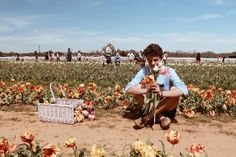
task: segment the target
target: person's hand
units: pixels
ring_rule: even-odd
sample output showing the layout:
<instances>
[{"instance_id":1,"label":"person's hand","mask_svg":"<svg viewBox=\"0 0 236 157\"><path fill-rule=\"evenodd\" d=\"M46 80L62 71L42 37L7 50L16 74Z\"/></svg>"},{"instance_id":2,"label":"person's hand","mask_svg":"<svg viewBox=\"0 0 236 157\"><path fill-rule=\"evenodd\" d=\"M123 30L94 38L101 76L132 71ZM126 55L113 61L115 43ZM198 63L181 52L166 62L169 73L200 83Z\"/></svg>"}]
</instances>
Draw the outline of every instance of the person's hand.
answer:
<instances>
[{"instance_id":1,"label":"person's hand","mask_svg":"<svg viewBox=\"0 0 236 157\"><path fill-rule=\"evenodd\" d=\"M159 85L155 83L151 85L149 89L150 89L150 92L157 93L157 94L159 97L163 97L162 92Z\"/></svg>"},{"instance_id":2,"label":"person's hand","mask_svg":"<svg viewBox=\"0 0 236 157\"><path fill-rule=\"evenodd\" d=\"M151 92L156 93L160 92L160 86L158 84L154 83L149 87Z\"/></svg>"}]
</instances>

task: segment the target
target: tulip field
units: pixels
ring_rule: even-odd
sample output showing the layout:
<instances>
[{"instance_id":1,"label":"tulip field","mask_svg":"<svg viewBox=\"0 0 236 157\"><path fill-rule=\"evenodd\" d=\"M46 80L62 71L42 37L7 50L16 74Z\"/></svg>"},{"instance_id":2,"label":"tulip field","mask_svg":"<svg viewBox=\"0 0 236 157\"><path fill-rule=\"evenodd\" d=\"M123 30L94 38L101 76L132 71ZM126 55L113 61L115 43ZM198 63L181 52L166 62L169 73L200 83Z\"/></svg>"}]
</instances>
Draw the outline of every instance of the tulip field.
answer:
<instances>
[{"instance_id":1,"label":"tulip field","mask_svg":"<svg viewBox=\"0 0 236 157\"><path fill-rule=\"evenodd\" d=\"M27 104L37 105L39 103L50 102L52 97L49 88L49 84L53 82L57 84L54 90L58 97L63 97L60 88L66 93L67 98L84 99L86 103L92 102L94 108L104 108L106 109L114 107L119 104L132 105L132 97L125 94L124 89L125 85L132 79L137 72L138 68L133 64L121 64L120 66L110 65L105 65L95 62L70 63L32 62L18 62L0 61L0 107L16 103L24 105ZM198 112L209 115L215 116L226 113L233 117L236 116L236 77L235 73L236 69L236 64L225 64L207 63L203 64L189 63L169 63L168 66L173 67L188 87L189 91L189 95L185 97L182 97L179 107L179 111Z\"/></svg>"},{"instance_id":2,"label":"tulip field","mask_svg":"<svg viewBox=\"0 0 236 157\"><path fill-rule=\"evenodd\" d=\"M140 67L132 63L123 63L119 65L105 65L96 61L65 63L67 62L26 62L0 61L0 110L4 110L14 104L21 105L30 105L35 106L36 112L38 103L46 103L50 104L52 101L52 94L49 88L50 84L53 83L53 90L56 97L61 98L65 97L71 99L84 99L84 104L76 109L75 115L79 122L87 120L96 120L96 116L99 110L106 110L113 109L117 107L124 109L135 104L133 97L124 93L124 87L135 75ZM228 115L234 118L236 117L236 64L230 63L200 63L170 63L166 65L173 68L177 71L179 76L186 84L190 94L181 98L178 107L178 114L182 115L187 118L193 118L197 113L212 118L216 118L222 115ZM32 156L51 156L55 155L60 156L60 149L55 145L45 145L42 147L39 143L33 144L34 135L28 132L20 136L23 144L15 145L11 145L5 137L0 138L0 155L5 156L10 156L17 152L26 153L26 152ZM157 150L151 142L145 142L137 140L130 146L130 152L126 156L134 157L149 156L158 156L165 157L169 156L165 149L165 144L161 141L163 150ZM88 149L78 150L76 143L76 139L71 138L62 145L66 148L71 148L74 152L73 156L94 156L92 157L105 156L105 148L94 145L89 151ZM180 157L193 157L198 156L205 151L205 146L201 144L196 145L191 145L187 150L187 155L180 153ZM178 144L180 133L171 129L166 134L166 138L169 143L173 145Z\"/></svg>"}]
</instances>

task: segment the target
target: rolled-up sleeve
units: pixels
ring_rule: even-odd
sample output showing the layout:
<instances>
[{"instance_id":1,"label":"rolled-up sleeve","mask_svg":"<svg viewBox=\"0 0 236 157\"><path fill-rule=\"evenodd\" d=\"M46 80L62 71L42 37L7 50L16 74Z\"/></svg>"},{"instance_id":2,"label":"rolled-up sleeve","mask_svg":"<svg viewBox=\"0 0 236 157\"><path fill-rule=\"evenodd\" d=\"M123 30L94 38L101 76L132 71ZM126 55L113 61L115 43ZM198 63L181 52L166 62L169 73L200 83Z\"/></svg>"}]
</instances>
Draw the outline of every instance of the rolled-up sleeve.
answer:
<instances>
[{"instance_id":1,"label":"rolled-up sleeve","mask_svg":"<svg viewBox=\"0 0 236 157\"><path fill-rule=\"evenodd\" d=\"M171 80L174 86L181 90L182 91L184 95L188 95L188 91L187 87L184 82L180 79L175 70L170 68L170 72Z\"/></svg>"}]
</instances>

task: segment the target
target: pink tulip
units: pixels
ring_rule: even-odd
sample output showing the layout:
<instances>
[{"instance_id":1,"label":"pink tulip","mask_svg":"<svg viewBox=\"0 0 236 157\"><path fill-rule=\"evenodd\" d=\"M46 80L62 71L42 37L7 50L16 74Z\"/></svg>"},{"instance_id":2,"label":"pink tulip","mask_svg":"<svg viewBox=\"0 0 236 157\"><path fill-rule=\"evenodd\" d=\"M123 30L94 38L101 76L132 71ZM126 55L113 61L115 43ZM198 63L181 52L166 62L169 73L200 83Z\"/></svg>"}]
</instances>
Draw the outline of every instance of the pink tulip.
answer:
<instances>
[{"instance_id":1,"label":"pink tulip","mask_svg":"<svg viewBox=\"0 0 236 157\"><path fill-rule=\"evenodd\" d=\"M94 119L95 121L95 115L90 115L92 114L88 115L89 120L93 121Z\"/></svg>"}]
</instances>

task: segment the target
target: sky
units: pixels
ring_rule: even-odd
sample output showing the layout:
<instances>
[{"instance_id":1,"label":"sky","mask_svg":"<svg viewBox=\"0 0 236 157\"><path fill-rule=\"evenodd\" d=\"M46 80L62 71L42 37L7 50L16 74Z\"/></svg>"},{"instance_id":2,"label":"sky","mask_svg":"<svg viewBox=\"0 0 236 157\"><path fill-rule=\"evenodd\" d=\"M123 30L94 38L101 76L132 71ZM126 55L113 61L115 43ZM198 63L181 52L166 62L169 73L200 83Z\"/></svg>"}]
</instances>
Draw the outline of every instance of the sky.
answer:
<instances>
[{"instance_id":1,"label":"sky","mask_svg":"<svg viewBox=\"0 0 236 157\"><path fill-rule=\"evenodd\" d=\"M50 50L55 51L67 51L68 47L74 52L80 51L84 52L99 51L111 41L116 49L125 50L134 50L138 51L142 50L151 43L156 43L160 45L164 51L172 51L199 52L212 51L216 53L223 53L236 51L236 0L0 0L0 51L5 52L27 52L40 51L42 52Z\"/></svg>"}]
</instances>

